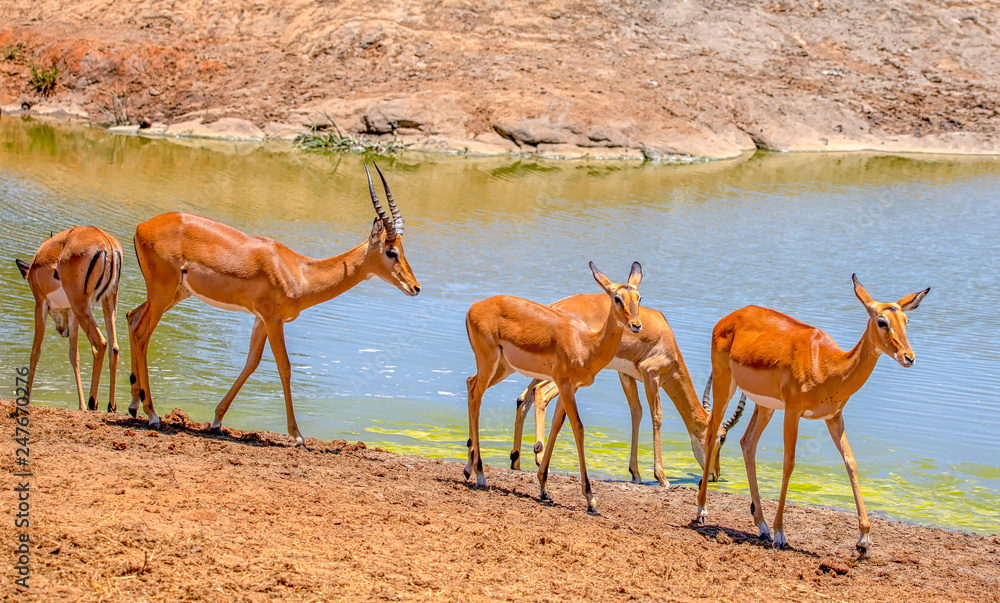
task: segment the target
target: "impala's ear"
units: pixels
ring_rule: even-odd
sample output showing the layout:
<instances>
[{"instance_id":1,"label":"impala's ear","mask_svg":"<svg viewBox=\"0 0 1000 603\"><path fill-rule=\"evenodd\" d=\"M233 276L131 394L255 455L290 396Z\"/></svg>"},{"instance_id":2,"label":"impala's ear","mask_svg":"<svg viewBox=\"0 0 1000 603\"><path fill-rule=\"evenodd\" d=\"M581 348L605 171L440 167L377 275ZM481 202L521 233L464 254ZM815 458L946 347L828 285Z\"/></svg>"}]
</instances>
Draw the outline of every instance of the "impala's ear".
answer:
<instances>
[{"instance_id":1,"label":"impala's ear","mask_svg":"<svg viewBox=\"0 0 1000 603\"><path fill-rule=\"evenodd\" d=\"M378 245L382 242L384 227L382 220L377 217L374 220L369 240L369 244L373 246Z\"/></svg>"},{"instance_id":2,"label":"impala's ear","mask_svg":"<svg viewBox=\"0 0 1000 603\"><path fill-rule=\"evenodd\" d=\"M608 278L602 273L598 269L592 260L589 264L590 268L595 279L607 292L612 286L612 284Z\"/></svg>"},{"instance_id":3,"label":"impala's ear","mask_svg":"<svg viewBox=\"0 0 1000 603\"><path fill-rule=\"evenodd\" d=\"M628 280L628 284L634 287L638 287L642 279L642 268L639 262L633 262Z\"/></svg>"},{"instance_id":4,"label":"impala's ear","mask_svg":"<svg viewBox=\"0 0 1000 603\"><path fill-rule=\"evenodd\" d=\"M15 259L15 262L22 276L22 278L26 279L27 275L30 265L22 260L18 259Z\"/></svg>"},{"instance_id":5,"label":"impala's ear","mask_svg":"<svg viewBox=\"0 0 1000 603\"><path fill-rule=\"evenodd\" d=\"M870 312L874 312L877 310L876 303L867 292L858 279L855 274L852 274L852 279L854 286L854 290L857 297L861 302Z\"/></svg>"},{"instance_id":6,"label":"impala's ear","mask_svg":"<svg viewBox=\"0 0 1000 603\"><path fill-rule=\"evenodd\" d=\"M899 300L897 303L905 313L918 307L923 299L931 289L929 288L924 290L907 296Z\"/></svg>"}]
</instances>

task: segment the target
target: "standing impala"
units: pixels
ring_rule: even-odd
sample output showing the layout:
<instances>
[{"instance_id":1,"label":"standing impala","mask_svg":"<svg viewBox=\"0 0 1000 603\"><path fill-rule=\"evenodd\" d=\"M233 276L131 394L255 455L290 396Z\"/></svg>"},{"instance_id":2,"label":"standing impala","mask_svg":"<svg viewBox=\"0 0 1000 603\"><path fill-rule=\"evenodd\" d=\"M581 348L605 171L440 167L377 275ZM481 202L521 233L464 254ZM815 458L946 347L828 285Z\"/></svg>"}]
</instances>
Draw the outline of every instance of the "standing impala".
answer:
<instances>
[{"instance_id":1,"label":"standing impala","mask_svg":"<svg viewBox=\"0 0 1000 603\"><path fill-rule=\"evenodd\" d=\"M705 467L704 443L706 438L711 407L708 403L709 388L700 404L689 374L670 327L662 313L644 306L638 309L643 328L637 333L624 331L616 355L605 368L618 372L631 412L632 432L629 468L633 483L642 483L638 467L638 431L642 413L636 381L643 381L653 423L654 475L660 485L668 485L662 467L661 432L663 414L659 390L664 389L676 407L689 433L694 456L701 467ZM520 469L520 451L524 422L531 407L535 406L535 442L534 449L537 465L544 448L544 422L547 405L559 394L554 382L534 379L518 399L513 448L511 453L512 469ZM591 329L597 328L606 320L611 300L603 294L580 294L558 301L548 306L583 322ZM745 402L743 396L734 415L723 424L720 433L721 439L740 419ZM720 472L718 461L720 447L715 453L710 479L715 482Z\"/></svg>"},{"instance_id":2,"label":"standing impala","mask_svg":"<svg viewBox=\"0 0 1000 603\"><path fill-rule=\"evenodd\" d=\"M288 433L294 437L297 445L306 446L294 418L290 385L291 372L283 334L284 323L294 320L305 309L338 296L363 281L376 276L414 297L421 289L404 255L401 237L405 226L384 178L379 169L391 214L385 215L365 165L371 199L377 215L367 240L349 251L328 259L310 259L271 239L248 235L208 218L179 212L160 215L137 226L135 240L136 255L146 283L147 300L127 314L132 352L132 403L129 410L134 417L140 401L153 429L161 424L153 408L147 361L150 336L164 313L190 295L216 307L255 315L247 361L239 377L217 407L211 430L220 433L222 420L236 394L261 361L265 341L269 342L277 365L284 392Z\"/></svg>"},{"instance_id":3,"label":"standing impala","mask_svg":"<svg viewBox=\"0 0 1000 603\"><path fill-rule=\"evenodd\" d=\"M609 299L604 322L594 329L567 315L535 302L511 296L497 296L476 302L469 309L466 320L467 332L476 360L477 374L467 379L470 431L468 464L465 469L466 480L475 469L478 487L486 486L479 440L479 417L483 394L486 390L516 371L524 375L554 381L558 387L560 395L549 437L550 446L546 450L538 472L541 500L552 500L546 491L548 469L555 441L564 419L568 417L573 430L579 457L582 490L587 500L589 513L596 513L596 506L587 474L584 453L584 427L580 419L575 399L576 389L591 385L596 374L612 360L619 345L625 324L633 332L639 332L643 325L638 313L640 298L638 288L642 277L641 264L633 262L627 284L613 284L590 262L592 274Z\"/></svg>"},{"instance_id":4,"label":"standing impala","mask_svg":"<svg viewBox=\"0 0 1000 603\"><path fill-rule=\"evenodd\" d=\"M41 244L30 264L20 260L14 260L35 297L35 327L28 376L28 395L31 391L43 340L47 316L51 315L60 335L69 338L69 356L77 387L80 411L84 409L84 395L80 376L78 343L79 327L83 328L90 344L94 359L88 407L97 410L97 396L102 365L108 343L98 328L90 307L102 304L106 328L113 344L109 360L110 377L108 411L115 412L115 383L119 354L115 325L122 256L122 249L118 241L99 228L91 226L79 226L55 234Z\"/></svg>"},{"instance_id":5,"label":"standing impala","mask_svg":"<svg viewBox=\"0 0 1000 603\"><path fill-rule=\"evenodd\" d=\"M894 303L881 303L873 300L853 274L854 292L869 314L866 328L859 342L849 351L842 351L826 333L774 310L753 306L740 309L719 321L713 331L712 354L714 401L709 433L714 433L736 388L742 389L756 407L741 443L752 499L751 511L761 537L770 538L770 531L764 519L755 471L755 452L760 435L776 410L784 410L784 458L781 491L774 523L774 547L786 545L783 516L787 488L794 465L799 418L825 420L829 431L844 460L856 503L860 533L857 549L864 554L869 546L870 523L866 514L858 481L856 463L845 434L842 412L849 398L865 384L881 353L891 356L903 367L912 366L915 358L906 336L907 312L917 308L930 289L909 295ZM698 523L705 523L707 516L707 479L703 479L698 494ZM706 452L711 455L717 443L714 437L706 442Z\"/></svg>"}]
</instances>

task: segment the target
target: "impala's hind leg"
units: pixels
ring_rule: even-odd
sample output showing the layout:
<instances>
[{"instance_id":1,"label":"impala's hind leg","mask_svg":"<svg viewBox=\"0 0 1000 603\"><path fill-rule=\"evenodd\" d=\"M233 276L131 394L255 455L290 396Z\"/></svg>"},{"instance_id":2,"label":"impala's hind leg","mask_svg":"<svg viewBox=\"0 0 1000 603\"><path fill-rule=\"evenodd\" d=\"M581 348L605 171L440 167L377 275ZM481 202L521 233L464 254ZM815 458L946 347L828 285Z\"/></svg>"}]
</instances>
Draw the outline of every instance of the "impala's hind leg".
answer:
<instances>
[{"instance_id":1,"label":"impala's hind leg","mask_svg":"<svg viewBox=\"0 0 1000 603\"><path fill-rule=\"evenodd\" d=\"M542 380L534 378L531 382L517 399L517 408L514 429L514 438L512 450L510 454L511 466L512 470L520 470L520 451L522 443L524 422L530 409L534 406L535 396L535 388Z\"/></svg>"}]
</instances>

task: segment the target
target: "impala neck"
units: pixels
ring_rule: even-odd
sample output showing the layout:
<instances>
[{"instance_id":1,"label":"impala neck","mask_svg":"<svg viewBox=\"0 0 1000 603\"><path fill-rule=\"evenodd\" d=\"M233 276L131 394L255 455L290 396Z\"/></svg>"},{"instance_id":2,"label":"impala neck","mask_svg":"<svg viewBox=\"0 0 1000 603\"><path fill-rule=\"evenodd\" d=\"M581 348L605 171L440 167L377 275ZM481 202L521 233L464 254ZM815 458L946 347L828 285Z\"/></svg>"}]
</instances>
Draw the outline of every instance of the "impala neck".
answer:
<instances>
[{"instance_id":1,"label":"impala neck","mask_svg":"<svg viewBox=\"0 0 1000 603\"><path fill-rule=\"evenodd\" d=\"M604 326L599 330L594 333L598 339L591 358L591 364L602 368L608 364L614 357L620 344L624 328L624 324L616 319L614 309L614 303L612 303Z\"/></svg>"},{"instance_id":2,"label":"impala neck","mask_svg":"<svg viewBox=\"0 0 1000 603\"><path fill-rule=\"evenodd\" d=\"M871 374L881 353L875 344L874 326L871 319L869 319L866 329L858 343L850 351L846 352L838 368L831 371L831 377L839 377L843 385L844 398L850 397L862 387Z\"/></svg>"},{"instance_id":3,"label":"impala neck","mask_svg":"<svg viewBox=\"0 0 1000 603\"><path fill-rule=\"evenodd\" d=\"M310 307L327 301L349 290L371 275L366 265L368 242L365 242L346 252L330 258L308 260L303 268L303 275L307 281L301 298L304 303L303 307Z\"/></svg>"},{"instance_id":4,"label":"impala neck","mask_svg":"<svg viewBox=\"0 0 1000 603\"><path fill-rule=\"evenodd\" d=\"M660 384L668 394L672 393L666 390L666 384L672 381L679 387L681 395L679 401L685 408L678 408L687 430L691 434L703 439L708 427L710 415L704 408L696 391L689 373L681 359L677 368L671 367L665 375L661 373Z\"/></svg>"}]
</instances>

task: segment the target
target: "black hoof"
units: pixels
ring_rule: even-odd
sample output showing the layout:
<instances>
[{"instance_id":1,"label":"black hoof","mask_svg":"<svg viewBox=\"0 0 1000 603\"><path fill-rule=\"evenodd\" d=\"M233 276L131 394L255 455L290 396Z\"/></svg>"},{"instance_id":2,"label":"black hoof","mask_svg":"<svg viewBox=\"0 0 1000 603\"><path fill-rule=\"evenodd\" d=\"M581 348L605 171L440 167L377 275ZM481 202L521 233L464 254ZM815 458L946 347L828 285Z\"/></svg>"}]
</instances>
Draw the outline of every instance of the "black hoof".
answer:
<instances>
[{"instance_id":1,"label":"black hoof","mask_svg":"<svg viewBox=\"0 0 1000 603\"><path fill-rule=\"evenodd\" d=\"M88 401L88 409L92 411L96 411L97 409L97 403L94 397L90 397Z\"/></svg>"},{"instance_id":2,"label":"black hoof","mask_svg":"<svg viewBox=\"0 0 1000 603\"><path fill-rule=\"evenodd\" d=\"M547 493L544 493L540 495L540 501L550 503L554 501L553 500L551 496Z\"/></svg>"},{"instance_id":3,"label":"black hoof","mask_svg":"<svg viewBox=\"0 0 1000 603\"><path fill-rule=\"evenodd\" d=\"M463 470L464 478L465 481L468 481L470 478L471 477L471 473L468 471L467 470Z\"/></svg>"},{"instance_id":4,"label":"black hoof","mask_svg":"<svg viewBox=\"0 0 1000 603\"><path fill-rule=\"evenodd\" d=\"M862 557L867 556L868 548L864 546L858 545L857 544L857 549L860 556Z\"/></svg>"},{"instance_id":5,"label":"black hoof","mask_svg":"<svg viewBox=\"0 0 1000 603\"><path fill-rule=\"evenodd\" d=\"M111 406L110 401L107 407L107 412L110 413L115 413L116 411L116 409Z\"/></svg>"},{"instance_id":6,"label":"black hoof","mask_svg":"<svg viewBox=\"0 0 1000 603\"><path fill-rule=\"evenodd\" d=\"M213 435L219 435L217 436L225 435L221 427L221 426L217 427L210 427L209 429L209 433Z\"/></svg>"},{"instance_id":7,"label":"black hoof","mask_svg":"<svg viewBox=\"0 0 1000 603\"><path fill-rule=\"evenodd\" d=\"M137 418L137 409L129 408L128 411L130 415L134 418Z\"/></svg>"},{"instance_id":8,"label":"black hoof","mask_svg":"<svg viewBox=\"0 0 1000 603\"><path fill-rule=\"evenodd\" d=\"M600 516L600 514L597 510L595 506L588 506L587 513L592 516Z\"/></svg>"}]
</instances>

